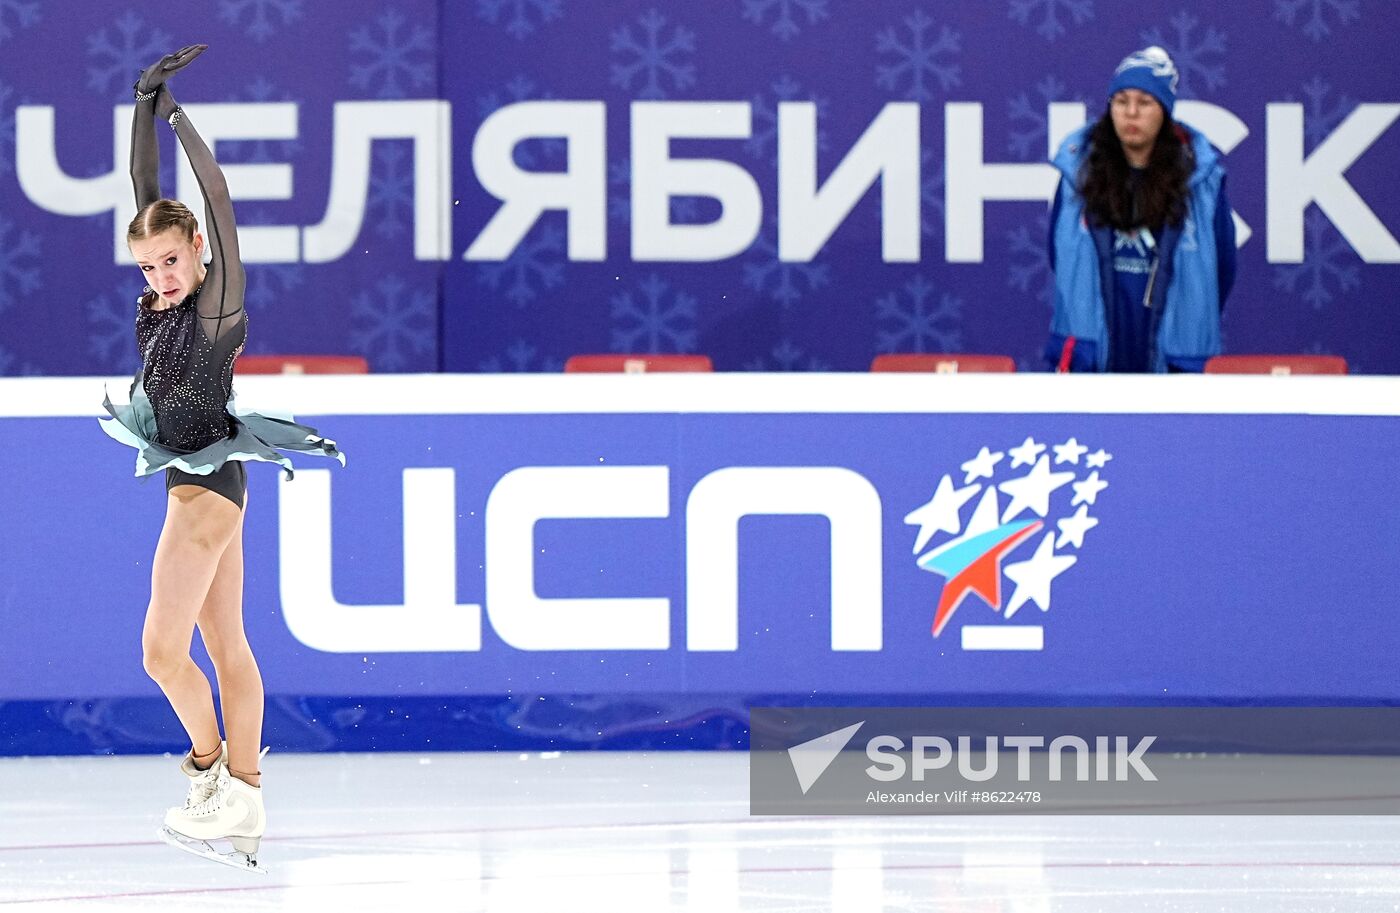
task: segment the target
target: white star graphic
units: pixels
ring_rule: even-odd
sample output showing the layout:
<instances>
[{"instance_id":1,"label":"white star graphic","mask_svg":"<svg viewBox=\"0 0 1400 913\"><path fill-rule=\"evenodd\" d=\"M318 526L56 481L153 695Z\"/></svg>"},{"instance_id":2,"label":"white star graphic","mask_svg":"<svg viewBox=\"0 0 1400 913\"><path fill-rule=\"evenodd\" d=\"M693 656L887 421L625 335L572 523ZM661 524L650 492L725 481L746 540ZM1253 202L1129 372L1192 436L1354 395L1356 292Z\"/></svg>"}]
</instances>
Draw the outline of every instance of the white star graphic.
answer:
<instances>
[{"instance_id":1,"label":"white star graphic","mask_svg":"<svg viewBox=\"0 0 1400 913\"><path fill-rule=\"evenodd\" d=\"M1056 454L1055 461L1056 465L1066 462L1078 465L1080 456L1088 452L1088 447L1080 445L1076 438L1072 437L1064 444L1052 446Z\"/></svg>"},{"instance_id":2,"label":"white star graphic","mask_svg":"<svg viewBox=\"0 0 1400 913\"><path fill-rule=\"evenodd\" d=\"M1002 523L1008 522L1029 507L1040 517L1045 517L1048 511L1050 493L1075 479L1075 472L1050 473L1048 456L1042 455L1027 475L1001 483L998 488L1011 496L1011 501L1002 517Z\"/></svg>"},{"instance_id":3,"label":"white star graphic","mask_svg":"<svg viewBox=\"0 0 1400 913\"><path fill-rule=\"evenodd\" d=\"M1031 437L1027 437L1025 441L1018 447L1012 448L1008 451L1013 459L1010 468L1016 468L1023 465L1033 465L1040 454L1046 449L1046 445L1037 443Z\"/></svg>"},{"instance_id":4,"label":"white star graphic","mask_svg":"<svg viewBox=\"0 0 1400 913\"><path fill-rule=\"evenodd\" d=\"M998 527L997 517L999 506L999 499L995 488L987 487L964 531L960 536L946 541L918 559L917 563L922 567L930 560L951 548Z\"/></svg>"},{"instance_id":5,"label":"white star graphic","mask_svg":"<svg viewBox=\"0 0 1400 913\"><path fill-rule=\"evenodd\" d=\"M1107 462L1114 457L1102 449L1100 449L1093 454L1089 454L1086 458L1086 467L1091 469L1098 468L1104 468Z\"/></svg>"},{"instance_id":6,"label":"white star graphic","mask_svg":"<svg viewBox=\"0 0 1400 913\"><path fill-rule=\"evenodd\" d=\"M966 474L964 484L970 483L977 478L992 478L993 470L996 465L1005 455L1001 452L991 453L985 445L972 460L962 463L961 467Z\"/></svg>"},{"instance_id":7,"label":"white star graphic","mask_svg":"<svg viewBox=\"0 0 1400 913\"><path fill-rule=\"evenodd\" d=\"M1054 553L1054 532L1047 532L1030 560L1004 566L1004 574L1017 585L1007 606L1005 617L1009 619L1028 601L1034 601L1042 611L1048 611L1051 603L1050 586L1052 580L1077 562L1077 556L1061 556Z\"/></svg>"},{"instance_id":8,"label":"white star graphic","mask_svg":"<svg viewBox=\"0 0 1400 913\"><path fill-rule=\"evenodd\" d=\"M1056 525L1061 531L1055 544L1057 548L1062 548L1068 543L1072 543L1077 548L1082 548L1085 533L1090 529L1098 525L1099 519L1087 516L1088 506L1082 503L1073 516L1058 520Z\"/></svg>"},{"instance_id":9,"label":"white star graphic","mask_svg":"<svg viewBox=\"0 0 1400 913\"><path fill-rule=\"evenodd\" d=\"M995 529L998 525L999 498L995 488L989 487L983 495L976 508L965 530L964 537L969 539L988 531Z\"/></svg>"},{"instance_id":10,"label":"white star graphic","mask_svg":"<svg viewBox=\"0 0 1400 913\"><path fill-rule=\"evenodd\" d=\"M1108 487L1108 483L1099 479L1098 471L1094 470L1088 478L1081 482L1075 482L1072 486L1075 493L1071 502L1071 506L1083 503L1096 504L1096 498L1099 493Z\"/></svg>"},{"instance_id":11,"label":"white star graphic","mask_svg":"<svg viewBox=\"0 0 1400 913\"><path fill-rule=\"evenodd\" d=\"M961 530L960 509L982 488L981 484L955 489L950 475L945 474L940 481L931 500L905 516L904 523L912 525L917 524L921 526L912 552L918 553L934 534L941 531L956 534Z\"/></svg>"}]
</instances>

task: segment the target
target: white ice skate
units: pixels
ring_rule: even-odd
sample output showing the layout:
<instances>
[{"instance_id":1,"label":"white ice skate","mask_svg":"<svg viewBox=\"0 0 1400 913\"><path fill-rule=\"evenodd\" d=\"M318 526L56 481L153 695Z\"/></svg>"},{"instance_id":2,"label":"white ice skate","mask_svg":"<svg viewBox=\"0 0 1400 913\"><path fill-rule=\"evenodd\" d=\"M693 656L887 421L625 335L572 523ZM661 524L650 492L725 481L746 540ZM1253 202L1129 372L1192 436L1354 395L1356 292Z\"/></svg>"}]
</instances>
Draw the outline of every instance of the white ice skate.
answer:
<instances>
[{"instance_id":1,"label":"white ice skate","mask_svg":"<svg viewBox=\"0 0 1400 913\"><path fill-rule=\"evenodd\" d=\"M191 806L168 809L158 835L163 841L186 852L246 871L266 874L268 870L258 864L257 853L266 822L261 789L253 787L228 773L226 766L215 765L219 771L213 790L207 798ZM233 847L232 852L222 852L212 844L213 840L229 840ZM267 753L265 748L259 758Z\"/></svg>"}]
</instances>

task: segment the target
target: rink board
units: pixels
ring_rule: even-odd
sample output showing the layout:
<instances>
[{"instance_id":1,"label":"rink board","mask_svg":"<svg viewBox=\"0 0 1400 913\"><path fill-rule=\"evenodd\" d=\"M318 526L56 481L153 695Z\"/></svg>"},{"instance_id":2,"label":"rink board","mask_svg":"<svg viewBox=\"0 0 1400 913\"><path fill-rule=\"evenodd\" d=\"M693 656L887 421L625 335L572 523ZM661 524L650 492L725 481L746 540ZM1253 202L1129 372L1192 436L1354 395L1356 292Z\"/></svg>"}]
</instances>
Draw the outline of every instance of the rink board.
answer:
<instances>
[{"instance_id":1,"label":"rink board","mask_svg":"<svg viewBox=\"0 0 1400 913\"><path fill-rule=\"evenodd\" d=\"M1393 658L1400 650L1400 622L1392 589L1400 534L1400 381L1388 378L1104 378L749 374L702 376L430 376L240 379L240 407L283 407L341 444L347 467L305 458L289 483L270 465L252 464L245 534L245 620L267 684L270 727L305 748L630 746L707 747L743 744L743 708L760 702L1387 703L1400 699ZM177 725L140 666L140 630L165 500L162 479L132 479L133 456L96 426L104 381L119 396L123 379L0 379L0 512L0 753L120 749L179 742ZM982 567L993 585L967 592L934 633L942 592Z\"/></svg>"}]
</instances>

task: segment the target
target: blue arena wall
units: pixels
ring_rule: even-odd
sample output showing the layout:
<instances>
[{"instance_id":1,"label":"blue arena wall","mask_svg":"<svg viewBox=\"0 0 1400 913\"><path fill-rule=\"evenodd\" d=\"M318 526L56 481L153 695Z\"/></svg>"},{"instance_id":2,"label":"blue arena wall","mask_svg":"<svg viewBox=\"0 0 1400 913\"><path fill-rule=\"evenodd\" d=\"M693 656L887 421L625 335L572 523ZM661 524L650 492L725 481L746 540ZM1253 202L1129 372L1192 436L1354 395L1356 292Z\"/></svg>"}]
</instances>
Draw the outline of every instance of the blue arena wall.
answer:
<instances>
[{"instance_id":1,"label":"blue arena wall","mask_svg":"<svg viewBox=\"0 0 1400 913\"><path fill-rule=\"evenodd\" d=\"M1394 667L1400 636L1391 579L1396 566L1400 380L1390 378L1152 377L717 374L242 378L240 405L285 408L337 440L349 456L343 469L306 460L290 482L269 465L252 464L245 532L245 621L267 683L269 741L287 750L744 747L747 707L801 704L1395 704L1400 698ZM120 396L122 378L0 379L0 726L0 754L183 750L179 724L141 668L140 632L165 497L161 480L133 480L133 453L103 436L96 422L104 381Z\"/></svg>"},{"instance_id":2,"label":"blue arena wall","mask_svg":"<svg viewBox=\"0 0 1400 913\"><path fill-rule=\"evenodd\" d=\"M250 352L361 353L376 372L555 372L570 354L591 351L702 351L730 371L863 370L880 351L1000 351L1037 370L1049 315L1044 221L1055 178L1045 158L1059 136L1102 109L1109 74L1126 52L1152 42L1168 47L1182 69L1180 113L1226 152L1230 194L1242 221L1239 280L1225 316L1226 351L1342 353L1359 373L1400 373L1399 275L1400 66L1393 51L1394 11L1383 0L1210 2L738 0L458 0L308 0L67 3L21 0L0 7L0 375L129 373L136 365L130 313L141 278L122 256L120 231L132 214L126 148L131 86L141 66L186 42L206 41L211 49L173 87L230 172L249 269ZM199 206L190 181L178 182L173 139L163 136L166 189Z\"/></svg>"}]
</instances>

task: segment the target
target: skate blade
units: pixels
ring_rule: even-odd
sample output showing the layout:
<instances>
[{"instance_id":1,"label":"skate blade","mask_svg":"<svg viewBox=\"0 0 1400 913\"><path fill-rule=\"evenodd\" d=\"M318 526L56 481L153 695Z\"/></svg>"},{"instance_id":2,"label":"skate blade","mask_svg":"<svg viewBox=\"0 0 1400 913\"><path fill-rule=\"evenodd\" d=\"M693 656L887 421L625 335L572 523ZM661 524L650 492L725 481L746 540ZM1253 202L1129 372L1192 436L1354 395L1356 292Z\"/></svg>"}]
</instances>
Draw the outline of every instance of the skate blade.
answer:
<instances>
[{"instance_id":1,"label":"skate blade","mask_svg":"<svg viewBox=\"0 0 1400 913\"><path fill-rule=\"evenodd\" d=\"M207 841L183 835L166 826L160 826L156 835L164 842L187 853L244 871L264 875L268 874L268 870L259 864L255 855L238 852L221 853Z\"/></svg>"}]
</instances>

